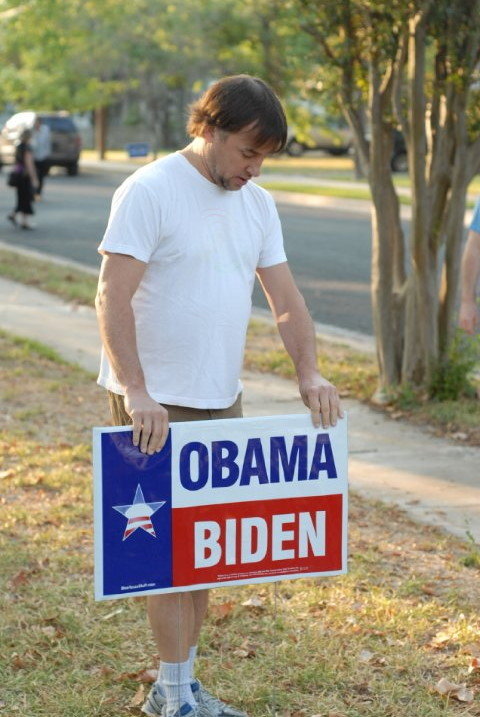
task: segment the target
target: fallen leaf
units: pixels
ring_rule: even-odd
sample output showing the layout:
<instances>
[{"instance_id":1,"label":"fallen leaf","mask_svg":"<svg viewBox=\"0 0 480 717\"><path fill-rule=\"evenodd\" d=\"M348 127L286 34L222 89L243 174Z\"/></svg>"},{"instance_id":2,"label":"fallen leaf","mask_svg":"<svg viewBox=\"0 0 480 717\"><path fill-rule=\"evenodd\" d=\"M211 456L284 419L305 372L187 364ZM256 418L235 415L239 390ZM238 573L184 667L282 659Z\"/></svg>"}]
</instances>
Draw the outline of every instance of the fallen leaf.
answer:
<instances>
[{"instance_id":1,"label":"fallen leaf","mask_svg":"<svg viewBox=\"0 0 480 717\"><path fill-rule=\"evenodd\" d=\"M65 632L60 627L53 625L48 625L40 628L41 632L50 640L54 640L63 638L65 636Z\"/></svg>"},{"instance_id":2,"label":"fallen leaf","mask_svg":"<svg viewBox=\"0 0 480 717\"><path fill-rule=\"evenodd\" d=\"M96 666L92 667L89 671L91 675L100 675L104 677L109 676L115 671L111 668L104 665L100 665L102 666Z\"/></svg>"},{"instance_id":3,"label":"fallen leaf","mask_svg":"<svg viewBox=\"0 0 480 717\"><path fill-rule=\"evenodd\" d=\"M248 599L241 603L242 606L247 607L265 609L264 601L260 598L257 596L252 596L252 597Z\"/></svg>"},{"instance_id":4,"label":"fallen leaf","mask_svg":"<svg viewBox=\"0 0 480 717\"><path fill-rule=\"evenodd\" d=\"M0 479L3 479L8 478L14 475L14 470L12 469L7 469L9 470L0 471Z\"/></svg>"},{"instance_id":5,"label":"fallen leaf","mask_svg":"<svg viewBox=\"0 0 480 717\"><path fill-rule=\"evenodd\" d=\"M436 691L443 696L448 696L456 699L461 702L473 702L474 696L473 692L466 687L466 683L455 684L442 677L435 687Z\"/></svg>"},{"instance_id":6,"label":"fallen leaf","mask_svg":"<svg viewBox=\"0 0 480 717\"><path fill-rule=\"evenodd\" d=\"M452 640L452 636L449 632L441 631L434 636L428 644L432 647L436 648L440 648Z\"/></svg>"},{"instance_id":7,"label":"fallen leaf","mask_svg":"<svg viewBox=\"0 0 480 717\"><path fill-rule=\"evenodd\" d=\"M15 652L12 656L11 663L12 668L17 669L23 669L27 666L27 662L20 656L16 653Z\"/></svg>"},{"instance_id":8,"label":"fallen leaf","mask_svg":"<svg viewBox=\"0 0 480 717\"><path fill-rule=\"evenodd\" d=\"M468 674L470 674L474 672L480 671L480 659L477 657L473 657L470 662L470 664L468 668Z\"/></svg>"},{"instance_id":9,"label":"fallen leaf","mask_svg":"<svg viewBox=\"0 0 480 717\"><path fill-rule=\"evenodd\" d=\"M143 684L141 684L138 689L134 696L130 702L130 706L135 707L136 707L140 706L143 702L145 698L145 688Z\"/></svg>"},{"instance_id":10,"label":"fallen leaf","mask_svg":"<svg viewBox=\"0 0 480 717\"><path fill-rule=\"evenodd\" d=\"M209 611L213 618L216 623L218 623L226 619L230 616L234 609L235 605L231 600L226 602L217 604L210 605Z\"/></svg>"},{"instance_id":11,"label":"fallen leaf","mask_svg":"<svg viewBox=\"0 0 480 717\"><path fill-rule=\"evenodd\" d=\"M139 682L146 683L153 683L157 680L158 670L152 669L146 669L140 672L139 672L135 679Z\"/></svg>"},{"instance_id":12,"label":"fallen leaf","mask_svg":"<svg viewBox=\"0 0 480 717\"><path fill-rule=\"evenodd\" d=\"M123 608L119 608L109 613L105 616L101 618L104 621L108 620L119 614L120 614L123 612Z\"/></svg>"},{"instance_id":13,"label":"fallen leaf","mask_svg":"<svg viewBox=\"0 0 480 717\"><path fill-rule=\"evenodd\" d=\"M10 581L10 587L16 588L29 582L35 571L24 570L20 570Z\"/></svg>"}]
</instances>

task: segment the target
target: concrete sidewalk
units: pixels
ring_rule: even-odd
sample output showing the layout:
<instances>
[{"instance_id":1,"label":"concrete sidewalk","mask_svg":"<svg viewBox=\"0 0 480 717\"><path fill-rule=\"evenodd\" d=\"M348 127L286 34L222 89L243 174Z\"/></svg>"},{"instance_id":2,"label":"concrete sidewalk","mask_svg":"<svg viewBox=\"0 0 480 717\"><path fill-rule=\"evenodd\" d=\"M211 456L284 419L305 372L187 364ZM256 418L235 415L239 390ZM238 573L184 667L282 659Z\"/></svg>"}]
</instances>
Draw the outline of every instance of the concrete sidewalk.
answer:
<instances>
[{"instance_id":1,"label":"concrete sidewalk","mask_svg":"<svg viewBox=\"0 0 480 717\"><path fill-rule=\"evenodd\" d=\"M363 495L400 506L413 518L442 528L464 539L468 530L480 544L480 449L458 445L432 436L427 430L396 422L356 401L346 400L344 405L348 411L350 454L350 480L352 488ZM76 362L92 373L97 370L100 343L93 309L67 304L53 296L29 287L0 278L0 328L16 335L33 339L52 347L67 360ZM270 375L245 372L243 376L245 414L252 416L297 413L305 411L293 382Z\"/></svg>"}]
</instances>

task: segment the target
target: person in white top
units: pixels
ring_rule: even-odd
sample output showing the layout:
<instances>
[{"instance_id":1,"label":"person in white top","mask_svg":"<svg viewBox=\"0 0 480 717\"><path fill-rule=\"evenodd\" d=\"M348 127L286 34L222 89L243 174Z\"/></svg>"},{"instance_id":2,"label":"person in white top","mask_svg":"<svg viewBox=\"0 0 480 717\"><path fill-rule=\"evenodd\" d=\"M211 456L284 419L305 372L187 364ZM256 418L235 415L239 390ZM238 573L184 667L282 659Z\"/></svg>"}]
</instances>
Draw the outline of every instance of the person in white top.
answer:
<instances>
[{"instance_id":1,"label":"person in white top","mask_svg":"<svg viewBox=\"0 0 480 717\"><path fill-rule=\"evenodd\" d=\"M480 279L480 199L476 204L469 230L462 258L461 275L461 301L459 315L459 324L461 328L470 334L474 334L479 325L479 306L477 296L478 287Z\"/></svg>"},{"instance_id":2,"label":"person in white top","mask_svg":"<svg viewBox=\"0 0 480 717\"><path fill-rule=\"evenodd\" d=\"M47 124L38 117L36 117L33 130L32 141L35 165L38 179L38 183L36 195L37 199L41 197L43 189L44 179L47 175L49 170L49 159L52 151L51 140L51 134L50 129Z\"/></svg>"},{"instance_id":3,"label":"person in white top","mask_svg":"<svg viewBox=\"0 0 480 717\"><path fill-rule=\"evenodd\" d=\"M109 223L99 249L103 256L96 302L103 347L99 384L108 389L115 424L133 424L133 444L149 455L161 450L167 437L169 421L241 416L241 369L255 273L259 279L277 323L282 340L295 365L301 395L316 427L334 425L343 415L337 389L318 372L313 324L286 261L279 218L271 195L249 180L258 176L265 156L283 149L288 134L283 108L271 88L259 78L240 75L219 80L192 106L187 129L193 141L181 151L154 162L131 175L114 195ZM173 717L239 717L245 714L213 697L192 675L199 630L207 610L208 590L147 597L148 615L161 659L158 678L142 708L146 714Z\"/></svg>"}]
</instances>

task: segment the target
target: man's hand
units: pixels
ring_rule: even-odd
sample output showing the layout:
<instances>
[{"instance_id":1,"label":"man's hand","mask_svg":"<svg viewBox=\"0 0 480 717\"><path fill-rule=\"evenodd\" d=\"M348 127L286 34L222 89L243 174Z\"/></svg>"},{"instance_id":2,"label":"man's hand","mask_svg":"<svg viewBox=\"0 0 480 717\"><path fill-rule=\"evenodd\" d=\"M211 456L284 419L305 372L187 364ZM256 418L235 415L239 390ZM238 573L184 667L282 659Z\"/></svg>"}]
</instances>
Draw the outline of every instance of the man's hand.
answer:
<instances>
[{"instance_id":1,"label":"man's hand","mask_svg":"<svg viewBox=\"0 0 480 717\"><path fill-rule=\"evenodd\" d=\"M476 301L464 301L461 302L459 314L459 326L469 334L473 334L477 325L478 317L478 307Z\"/></svg>"},{"instance_id":2,"label":"man's hand","mask_svg":"<svg viewBox=\"0 0 480 717\"><path fill-rule=\"evenodd\" d=\"M336 387L318 373L311 377L299 380L299 386L300 394L305 405L310 409L313 424L317 429L321 424L324 429L330 426L335 426L338 418L343 418L343 412L339 396Z\"/></svg>"},{"instance_id":3,"label":"man's hand","mask_svg":"<svg viewBox=\"0 0 480 717\"><path fill-rule=\"evenodd\" d=\"M161 450L167 438L169 425L168 418L168 413L166 409L150 397L148 393L142 389L127 389L125 396L125 410L132 419L133 425L133 444L139 447L141 452L151 455Z\"/></svg>"}]
</instances>

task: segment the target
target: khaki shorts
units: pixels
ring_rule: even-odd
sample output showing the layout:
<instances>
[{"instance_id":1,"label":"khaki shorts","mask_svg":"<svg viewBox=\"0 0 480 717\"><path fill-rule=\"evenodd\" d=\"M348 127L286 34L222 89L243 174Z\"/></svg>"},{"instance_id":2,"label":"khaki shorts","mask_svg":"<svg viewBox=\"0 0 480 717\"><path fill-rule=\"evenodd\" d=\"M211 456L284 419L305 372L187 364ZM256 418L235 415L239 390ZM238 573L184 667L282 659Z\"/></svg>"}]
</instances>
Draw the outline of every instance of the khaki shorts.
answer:
<instances>
[{"instance_id":1,"label":"khaki shorts","mask_svg":"<svg viewBox=\"0 0 480 717\"><path fill-rule=\"evenodd\" d=\"M243 416L241 395L240 393L234 404L228 408L222 409L200 409L166 404L162 404L168 412L170 422L210 420L232 418L238 418ZM130 417L125 410L124 403L124 396L108 391L110 409L114 425L122 426L125 425L131 425L132 421Z\"/></svg>"}]
</instances>

